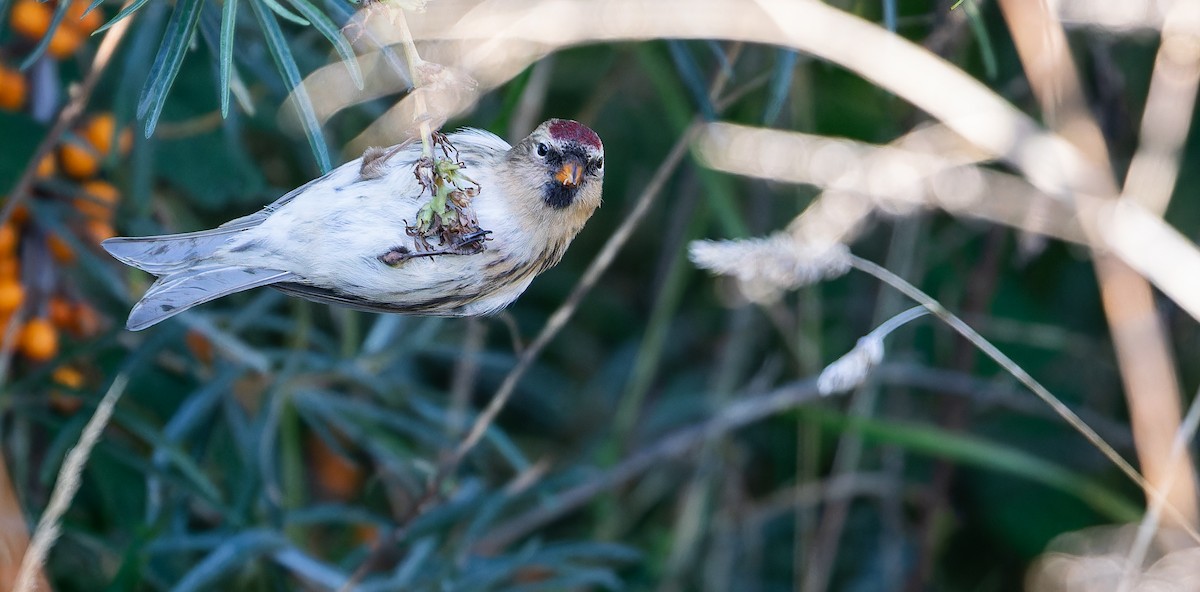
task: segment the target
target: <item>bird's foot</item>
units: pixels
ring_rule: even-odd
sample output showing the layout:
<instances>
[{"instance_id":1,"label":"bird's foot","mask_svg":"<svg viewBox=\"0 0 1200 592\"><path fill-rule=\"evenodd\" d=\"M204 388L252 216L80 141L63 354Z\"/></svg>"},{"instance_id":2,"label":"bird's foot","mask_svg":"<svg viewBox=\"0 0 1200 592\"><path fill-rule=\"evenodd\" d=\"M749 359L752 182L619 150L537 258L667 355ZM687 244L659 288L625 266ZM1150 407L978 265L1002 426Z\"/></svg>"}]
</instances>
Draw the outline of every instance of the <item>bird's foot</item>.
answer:
<instances>
[{"instance_id":1,"label":"bird's foot","mask_svg":"<svg viewBox=\"0 0 1200 592\"><path fill-rule=\"evenodd\" d=\"M397 246L377 258L384 264L395 267L411 259L422 257L432 257L440 255L470 255L477 254L485 250L485 243L492 231L481 230L459 236L457 240L444 247L434 248L419 237L415 244L416 249L411 249L405 246Z\"/></svg>"}]
</instances>

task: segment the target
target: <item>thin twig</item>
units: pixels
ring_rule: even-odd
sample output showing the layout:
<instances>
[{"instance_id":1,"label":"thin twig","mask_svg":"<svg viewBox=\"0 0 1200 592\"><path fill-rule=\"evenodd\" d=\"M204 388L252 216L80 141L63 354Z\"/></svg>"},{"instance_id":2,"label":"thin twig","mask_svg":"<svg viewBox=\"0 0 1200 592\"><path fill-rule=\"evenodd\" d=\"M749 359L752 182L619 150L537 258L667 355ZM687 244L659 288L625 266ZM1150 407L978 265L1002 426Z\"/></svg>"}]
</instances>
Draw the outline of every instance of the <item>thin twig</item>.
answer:
<instances>
[{"instance_id":1,"label":"thin twig","mask_svg":"<svg viewBox=\"0 0 1200 592\"><path fill-rule=\"evenodd\" d=\"M124 392L128 382L128 374L120 373L115 379L87 423L77 444L69 451L61 468L49 502L39 521L31 540L28 550L22 560L13 592L34 592L37 575L60 531L60 520L68 509L81 484L81 474L93 450L109 421L116 405Z\"/></svg>"},{"instance_id":2,"label":"thin twig","mask_svg":"<svg viewBox=\"0 0 1200 592\"><path fill-rule=\"evenodd\" d=\"M415 108L415 113L419 126L422 145L422 156L429 159L433 158L432 130L423 86L424 82L420 73L421 60L412 35L407 22L404 8L396 8L395 24L401 35L401 44L406 60L413 89L413 97Z\"/></svg>"}]
</instances>

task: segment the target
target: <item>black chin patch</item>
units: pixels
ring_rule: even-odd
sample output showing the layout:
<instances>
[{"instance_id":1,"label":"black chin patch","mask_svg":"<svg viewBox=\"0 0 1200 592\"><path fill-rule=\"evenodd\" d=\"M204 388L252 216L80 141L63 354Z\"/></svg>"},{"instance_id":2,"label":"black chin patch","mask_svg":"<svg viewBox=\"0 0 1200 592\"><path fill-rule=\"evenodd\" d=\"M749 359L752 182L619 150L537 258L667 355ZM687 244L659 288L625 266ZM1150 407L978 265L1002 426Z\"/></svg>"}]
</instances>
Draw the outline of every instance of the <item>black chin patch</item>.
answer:
<instances>
[{"instance_id":1,"label":"black chin patch","mask_svg":"<svg viewBox=\"0 0 1200 592\"><path fill-rule=\"evenodd\" d=\"M543 198L547 205L556 209L562 209L571 205L575 199L578 191L578 186L569 186L555 182L548 182L543 187Z\"/></svg>"}]
</instances>

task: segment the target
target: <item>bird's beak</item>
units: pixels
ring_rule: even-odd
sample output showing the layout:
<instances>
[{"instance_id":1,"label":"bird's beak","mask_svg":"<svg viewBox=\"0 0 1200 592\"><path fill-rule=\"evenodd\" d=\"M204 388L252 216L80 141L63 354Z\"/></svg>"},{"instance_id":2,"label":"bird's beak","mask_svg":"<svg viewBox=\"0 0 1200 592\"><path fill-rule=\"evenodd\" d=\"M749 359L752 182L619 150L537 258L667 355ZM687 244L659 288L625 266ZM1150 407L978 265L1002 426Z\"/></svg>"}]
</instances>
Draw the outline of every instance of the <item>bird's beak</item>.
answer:
<instances>
[{"instance_id":1,"label":"bird's beak","mask_svg":"<svg viewBox=\"0 0 1200 592\"><path fill-rule=\"evenodd\" d=\"M575 187L581 184L584 169L581 163L569 160L563 163L560 169L555 175L555 179L563 185L570 187Z\"/></svg>"}]
</instances>

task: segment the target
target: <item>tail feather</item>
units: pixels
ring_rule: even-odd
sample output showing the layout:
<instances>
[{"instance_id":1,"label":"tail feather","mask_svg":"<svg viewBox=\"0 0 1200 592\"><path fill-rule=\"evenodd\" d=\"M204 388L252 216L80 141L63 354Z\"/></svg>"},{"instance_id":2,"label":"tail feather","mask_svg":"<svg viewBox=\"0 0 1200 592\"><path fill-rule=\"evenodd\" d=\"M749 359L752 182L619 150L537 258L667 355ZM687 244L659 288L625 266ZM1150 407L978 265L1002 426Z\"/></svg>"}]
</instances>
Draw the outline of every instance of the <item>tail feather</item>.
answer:
<instances>
[{"instance_id":1,"label":"tail feather","mask_svg":"<svg viewBox=\"0 0 1200 592\"><path fill-rule=\"evenodd\" d=\"M139 237L119 237L107 239L101 243L103 248L121 262L159 276L168 275L188 269L226 244L233 234L243 231L245 227L222 227L210 230L181 234Z\"/></svg>"},{"instance_id":2,"label":"tail feather","mask_svg":"<svg viewBox=\"0 0 1200 592\"><path fill-rule=\"evenodd\" d=\"M131 311L127 323L127 328L132 331L142 330L197 305L237 292L278 282L295 280L296 276L289 272L268 269L245 267L200 266L168 274L156 281Z\"/></svg>"}]
</instances>

